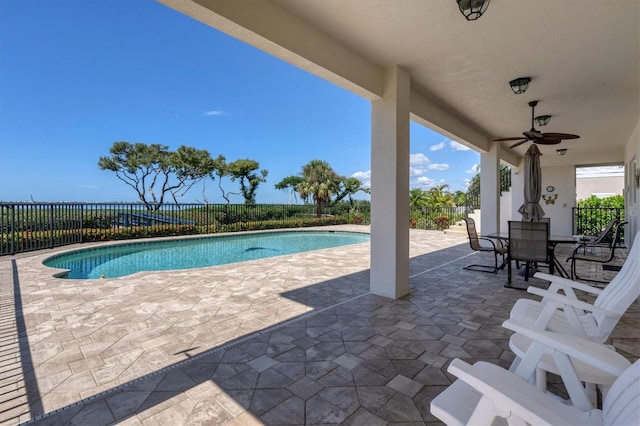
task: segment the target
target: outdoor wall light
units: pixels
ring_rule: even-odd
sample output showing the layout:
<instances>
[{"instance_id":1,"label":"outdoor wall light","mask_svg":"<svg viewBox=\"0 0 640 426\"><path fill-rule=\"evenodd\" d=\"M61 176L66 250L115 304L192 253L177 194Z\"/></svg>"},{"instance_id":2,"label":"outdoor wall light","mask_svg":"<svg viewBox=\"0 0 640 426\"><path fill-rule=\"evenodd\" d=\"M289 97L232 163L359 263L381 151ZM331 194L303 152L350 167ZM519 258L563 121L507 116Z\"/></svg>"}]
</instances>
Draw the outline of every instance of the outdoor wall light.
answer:
<instances>
[{"instance_id":1,"label":"outdoor wall light","mask_svg":"<svg viewBox=\"0 0 640 426\"><path fill-rule=\"evenodd\" d=\"M520 77L509 82L511 88L515 94L520 94L524 93L527 89L531 79L530 77Z\"/></svg>"},{"instance_id":2,"label":"outdoor wall light","mask_svg":"<svg viewBox=\"0 0 640 426\"><path fill-rule=\"evenodd\" d=\"M550 120L551 116L552 115L541 115L543 116L539 116L535 117L535 121L538 126L544 126L548 124Z\"/></svg>"},{"instance_id":3,"label":"outdoor wall light","mask_svg":"<svg viewBox=\"0 0 640 426\"><path fill-rule=\"evenodd\" d=\"M458 5L461 12L465 17L469 21L474 21L478 19L483 15L487 8L491 0L456 0Z\"/></svg>"},{"instance_id":4,"label":"outdoor wall light","mask_svg":"<svg viewBox=\"0 0 640 426\"><path fill-rule=\"evenodd\" d=\"M557 149L556 151L559 156L563 156L567 153L568 149L564 148L560 149Z\"/></svg>"}]
</instances>

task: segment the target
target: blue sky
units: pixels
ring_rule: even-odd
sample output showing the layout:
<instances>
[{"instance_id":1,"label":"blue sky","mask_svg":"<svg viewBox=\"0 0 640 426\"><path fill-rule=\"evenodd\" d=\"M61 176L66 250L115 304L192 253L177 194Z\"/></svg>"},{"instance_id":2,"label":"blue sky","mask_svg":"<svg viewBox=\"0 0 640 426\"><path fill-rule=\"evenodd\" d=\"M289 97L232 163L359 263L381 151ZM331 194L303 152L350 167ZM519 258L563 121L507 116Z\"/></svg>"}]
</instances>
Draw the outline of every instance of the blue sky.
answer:
<instances>
[{"instance_id":1,"label":"blue sky","mask_svg":"<svg viewBox=\"0 0 640 426\"><path fill-rule=\"evenodd\" d=\"M326 160L340 175L360 177L366 184L370 177L370 102L151 0L0 0L0 201L34 200L39 201L137 201L135 192L116 178L114 173L98 169L97 162L116 141L159 143L174 149L185 145L208 150L214 157L222 153L229 161L251 157L270 173L257 192L258 203L287 203L288 193L273 188L282 178L299 173L303 165L314 159ZM422 126L411 123L411 187L427 188L439 184L448 184L451 190L463 190L478 168L479 154ZM203 200L203 189L209 202L222 202L216 181L194 187L181 201ZM237 184L225 180L223 187L235 191Z\"/></svg>"}]
</instances>

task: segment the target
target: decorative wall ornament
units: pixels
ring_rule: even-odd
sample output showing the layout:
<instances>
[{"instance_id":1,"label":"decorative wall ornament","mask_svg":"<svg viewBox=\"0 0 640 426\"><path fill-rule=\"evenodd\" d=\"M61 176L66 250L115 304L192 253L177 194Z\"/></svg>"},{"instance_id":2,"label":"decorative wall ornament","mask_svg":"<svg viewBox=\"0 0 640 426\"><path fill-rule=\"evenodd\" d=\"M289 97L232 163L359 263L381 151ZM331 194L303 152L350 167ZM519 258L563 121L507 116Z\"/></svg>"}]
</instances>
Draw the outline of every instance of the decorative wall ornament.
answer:
<instances>
[{"instance_id":1,"label":"decorative wall ornament","mask_svg":"<svg viewBox=\"0 0 640 426\"><path fill-rule=\"evenodd\" d=\"M543 199L547 205L550 204L555 204L555 200L558 198L558 194L554 194L549 196L543 195L542 196Z\"/></svg>"}]
</instances>

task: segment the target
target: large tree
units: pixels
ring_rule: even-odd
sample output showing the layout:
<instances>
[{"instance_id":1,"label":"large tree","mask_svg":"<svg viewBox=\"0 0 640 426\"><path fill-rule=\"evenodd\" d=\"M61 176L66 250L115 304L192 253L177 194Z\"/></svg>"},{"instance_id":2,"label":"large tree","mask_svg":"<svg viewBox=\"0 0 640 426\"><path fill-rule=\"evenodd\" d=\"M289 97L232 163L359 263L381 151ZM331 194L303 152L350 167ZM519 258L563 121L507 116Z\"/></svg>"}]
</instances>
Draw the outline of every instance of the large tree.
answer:
<instances>
[{"instance_id":1,"label":"large tree","mask_svg":"<svg viewBox=\"0 0 640 426\"><path fill-rule=\"evenodd\" d=\"M357 192L361 191L365 193L370 194L370 189L363 186L362 182L358 178L352 177L347 177L343 176L339 178L338 186L338 190L335 198L331 204L335 205L346 197L348 198L349 204L353 208L353 197Z\"/></svg>"},{"instance_id":2,"label":"large tree","mask_svg":"<svg viewBox=\"0 0 640 426\"><path fill-rule=\"evenodd\" d=\"M370 189L363 186L362 182L358 179L354 177L347 177L338 175L326 161L318 160L313 160L303 167L301 173L295 176L287 176L275 185L275 189L285 190L289 190L291 195L299 194L302 199L307 203L311 197L317 208L317 216L321 217L323 207L335 205L347 197L350 205L353 206L353 195L360 191L370 194Z\"/></svg>"},{"instance_id":3,"label":"large tree","mask_svg":"<svg viewBox=\"0 0 640 426\"><path fill-rule=\"evenodd\" d=\"M304 179L300 176L290 176L283 178L279 183L275 184L275 188L281 190L288 190L290 195L289 198L289 204L291 204L291 195L295 198L298 191L298 186Z\"/></svg>"},{"instance_id":4,"label":"large tree","mask_svg":"<svg viewBox=\"0 0 640 426\"><path fill-rule=\"evenodd\" d=\"M240 185L240 190L245 200L245 205L255 205L256 201L256 190L260 183L266 182L267 170L263 169L258 172L259 164L257 161L249 159L240 159L227 164L227 174L229 175L232 182L238 180Z\"/></svg>"},{"instance_id":5,"label":"large tree","mask_svg":"<svg viewBox=\"0 0 640 426\"><path fill-rule=\"evenodd\" d=\"M297 185L298 191L302 198L312 197L316 207L317 218L322 216L322 208L329 204L333 195L338 192L340 177L331 167L326 161L318 160L313 160L304 166L303 166L301 175L303 180Z\"/></svg>"},{"instance_id":6,"label":"large tree","mask_svg":"<svg viewBox=\"0 0 640 426\"><path fill-rule=\"evenodd\" d=\"M135 190L140 200L148 210L158 210L165 202L165 196L170 195L176 203L178 197L183 196L195 183L203 179L211 173L214 163L208 151L182 146L176 152L170 152L167 145L137 143L133 144L123 141L114 143L110 150L110 156L103 156L99 158L98 165L101 169L116 172L116 177Z\"/></svg>"}]
</instances>

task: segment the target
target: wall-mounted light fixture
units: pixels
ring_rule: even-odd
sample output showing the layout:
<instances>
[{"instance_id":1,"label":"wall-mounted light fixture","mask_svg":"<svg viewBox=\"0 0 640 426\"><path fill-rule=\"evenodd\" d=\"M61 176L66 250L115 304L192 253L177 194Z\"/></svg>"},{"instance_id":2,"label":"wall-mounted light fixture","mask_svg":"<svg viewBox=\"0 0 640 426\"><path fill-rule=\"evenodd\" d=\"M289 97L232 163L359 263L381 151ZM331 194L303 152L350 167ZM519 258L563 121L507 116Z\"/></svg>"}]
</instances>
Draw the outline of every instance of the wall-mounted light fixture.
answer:
<instances>
[{"instance_id":1,"label":"wall-mounted light fixture","mask_svg":"<svg viewBox=\"0 0 640 426\"><path fill-rule=\"evenodd\" d=\"M559 156L563 156L567 153L568 149L564 148L560 148L562 149L557 149L556 151Z\"/></svg>"},{"instance_id":2,"label":"wall-mounted light fixture","mask_svg":"<svg viewBox=\"0 0 640 426\"><path fill-rule=\"evenodd\" d=\"M461 12L465 17L469 21L474 21L478 19L483 15L487 8L489 4L490 0L456 0L458 5Z\"/></svg>"},{"instance_id":3,"label":"wall-mounted light fixture","mask_svg":"<svg viewBox=\"0 0 640 426\"><path fill-rule=\"evenodd\" d=\"M548 124L550 120L551 116L552 115L541 115L543 116L539 116L535 117L535 121L538 126L544 126Z\"/></svg>"},{"instance_id":4,"label":"wall-mounted light fixture","mask_svg":"<svg viewBox=\"0 0 640 426\"><path fill-rule=\"evenodd\" d=\"M510 86L512 90L515 94L520 94L524 93L527 89L531 79L530 77L521 77L513 80L509 82Z\"/></svg>"},{"instance_id":5,"label":"wall-mounted light fixture","mask_svg":"<svg viewBox=\"0 0 640 426\"><path fill-rule=\"evenodd\" d=\"M640 169L637 169L635 173L635 184L636 188L640 188Z\"/></svg>"}]
</instances>

